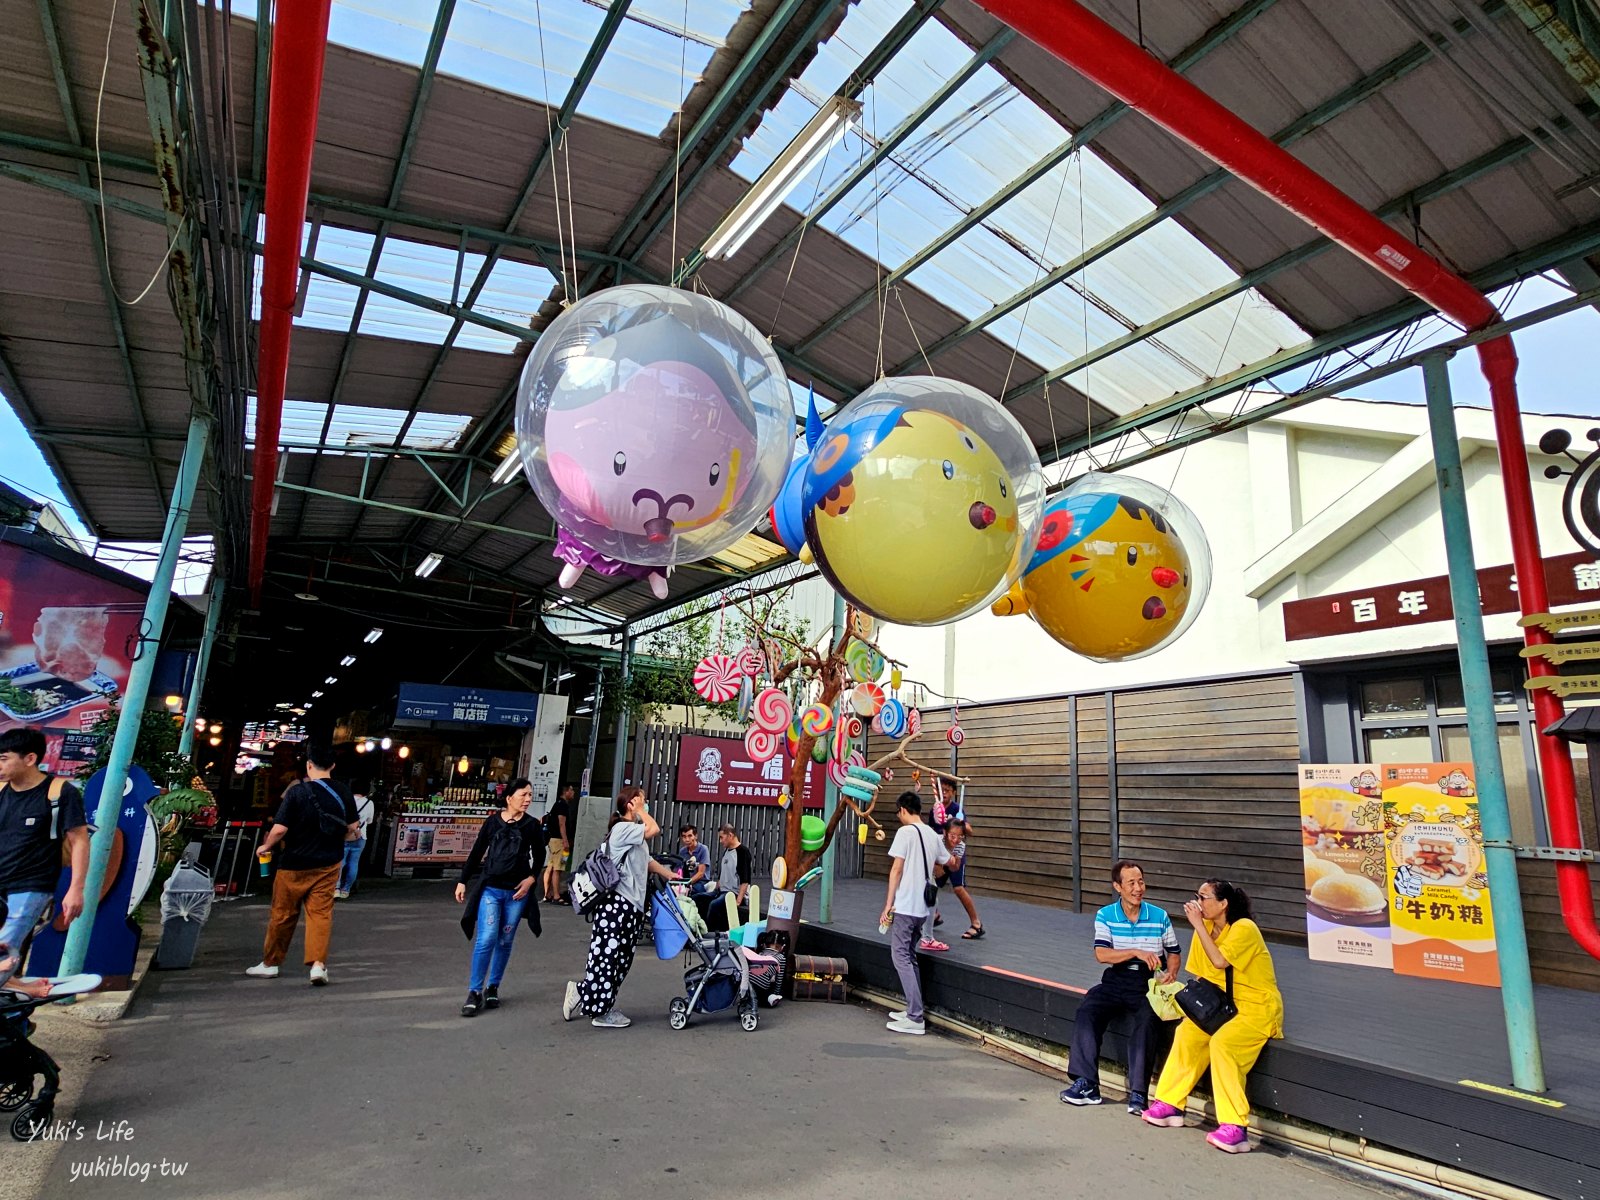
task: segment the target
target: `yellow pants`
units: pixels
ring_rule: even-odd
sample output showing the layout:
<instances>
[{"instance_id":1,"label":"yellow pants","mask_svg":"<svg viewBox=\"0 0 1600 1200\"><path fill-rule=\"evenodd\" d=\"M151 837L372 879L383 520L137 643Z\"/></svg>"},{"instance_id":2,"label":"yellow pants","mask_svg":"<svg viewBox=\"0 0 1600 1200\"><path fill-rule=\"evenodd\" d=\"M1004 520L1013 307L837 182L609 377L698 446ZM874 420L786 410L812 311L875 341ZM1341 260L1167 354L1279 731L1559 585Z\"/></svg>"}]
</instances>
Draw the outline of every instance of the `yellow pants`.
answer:
<instances>
[{"instance_id":1,"label":"yellow pants","mask_svg":"<svg viewBox=\"0 0 1600 1200\"><path fill-rule=\"evenodd\" d=\"M1209 1066L1211 1072L1212 1091L1220 1123L1247 1126L1250 1111L1246 1093L1246 1079L1269 1036L1240 1014L1224 1025L1214 1037L1206 1033L1190 1020L1181 1020L1155 1090L1154 1097L1182 1111L1196 1083Z\"/></svg>"}]
</instances>

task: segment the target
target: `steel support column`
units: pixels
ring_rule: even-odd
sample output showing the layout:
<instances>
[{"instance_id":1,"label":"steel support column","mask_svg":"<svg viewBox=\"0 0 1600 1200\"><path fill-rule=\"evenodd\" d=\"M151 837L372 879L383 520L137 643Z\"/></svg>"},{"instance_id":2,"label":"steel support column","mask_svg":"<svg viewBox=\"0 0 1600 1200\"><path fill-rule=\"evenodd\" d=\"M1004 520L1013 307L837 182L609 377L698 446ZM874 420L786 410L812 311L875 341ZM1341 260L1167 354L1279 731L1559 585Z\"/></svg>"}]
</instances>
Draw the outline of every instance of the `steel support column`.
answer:
<instances>
[{"instance_id":1,"label":"steel support column","mask_svg":"<svg viewBox=\"0 0 1600 1200\"><path fill-rule=\"evenodd\" d=\"M618 700L612 773L613 795L628 781L625 777L628 763L627 742L629 731L629 721L625 698L632 668L633 640L628 627L624 625L619 665ZM597 722L600 715L597 691L597 707L594 714Z\"/></svg>"},{"instance_id":2,"label":"steel support column","mask_svg":"<svg viewBox=\"0 0 1600 1200\"><path fill-rule=\"evenodd\" d=\"M101 776L98 804L90 823L94 826L82 913L68 931L59 969L64 976L82 971L117 826L117 820L164 629L174 579L210 429L210 416L198 410L192 412L184 454L170 504L161 548L145 606L140 641L123 697L109 760Z\"/></svg>"},{"instance_id":3,"label":"steel support column","mask_svg":"<svg viewBox=\"0 0 1600 1200\"><path fill-rule=\"evenodd\" d=\"M1515 1086L1530 1092L1543 1092L1545 1083L1538 1036L1527 941L1496 721L1495 706L1448 369L1449 354L1434 354L1423 360L1423 371L1434 456L1472 759L1475 768L1479 816L1485 843L1492 915L1501 976L1500 990Z\"/></svg>"},{"instance_id":4,"label":"steel support column","mask_svg":"<svg viewBox=\"0 0 1600 1200\"><path fill-rule=\"evenodd\" d=\"M830 841L821 859L822 874L819 880L819 898L818 921L823 924L831 924L838 854L836 847L838 838L834 837ZM830 824L839 805L839 789L829 774L824 772L825 784L824 825ZM832 630L832 643L836 644L844 631L847 617L845 600L835 592L834 600ZM849 708L842 696L835 706L835 719L839 720ZM795 797L793 802L799 804L802 797Z\"/></svg>"},{"instance_id":5,"label":"steel support column","mask_svg":"<svg viewBox=\"0 0 1600 1200\"><path fill-rule=\"evenodd\" d=\"M192 757L196 719L199 713L212 650L215 640L222 607L225 582L221 574L214 574L210 588L203 636L196 661L193 678L184 713L184 723L178 753L185 758Z\"/></svg>"}]
</instances>

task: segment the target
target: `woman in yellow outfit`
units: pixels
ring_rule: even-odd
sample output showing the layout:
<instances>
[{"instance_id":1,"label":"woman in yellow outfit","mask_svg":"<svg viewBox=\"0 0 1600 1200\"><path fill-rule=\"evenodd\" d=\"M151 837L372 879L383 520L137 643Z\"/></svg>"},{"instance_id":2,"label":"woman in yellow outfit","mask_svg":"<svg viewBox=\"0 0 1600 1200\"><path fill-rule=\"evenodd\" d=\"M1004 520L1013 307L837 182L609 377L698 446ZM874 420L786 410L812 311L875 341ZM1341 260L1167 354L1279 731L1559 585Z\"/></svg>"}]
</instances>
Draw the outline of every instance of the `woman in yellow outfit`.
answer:
<instances>
[{"instance_id":1,"label":"woman in yellow outfit","mask_svg":"<svg viewBox=\"0 0 1600 1200\"><path fill-rule=\"evenodd\" d=\"M1246 1077L1268 1039L1283 1037L1283 1001L1276 982L1272 960L1260 930L1251 918L1250 902L1243 891L1222 880L1207 879L1183 909L1195 933L1185 969L1225 990L1227 969L1232 967L1236 1015L1211 1036L1190 1020L1183 1019L1143 1120L1155 1126L1182 1127L1184 1107L1196 1082L1209 1066L1219 1125L1206 1140L1229 1154L1249 1151Z\"/></svg>"}]
</instances>

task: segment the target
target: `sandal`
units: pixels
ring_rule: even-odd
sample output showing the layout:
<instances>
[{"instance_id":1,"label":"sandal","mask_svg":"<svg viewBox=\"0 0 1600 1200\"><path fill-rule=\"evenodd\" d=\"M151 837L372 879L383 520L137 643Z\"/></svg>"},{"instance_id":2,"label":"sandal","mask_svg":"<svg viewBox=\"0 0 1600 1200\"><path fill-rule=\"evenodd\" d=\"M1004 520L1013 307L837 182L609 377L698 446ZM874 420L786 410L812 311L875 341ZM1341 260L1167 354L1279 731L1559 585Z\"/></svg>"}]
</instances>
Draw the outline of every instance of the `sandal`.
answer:
<instances>
[{"instance_id":1,"label":"sandal","mask_svg":"<svg viewBox=\"0 0 1600 1200\"><path fill-rule=\"evenodd\" d=\"M943 924L943 918L941 914L935 913L933 920L933 926L937 927Z\"/></svg>"},{"instance_id":2,"label":"sandal","mask_svg":"<svg viewBox=\"0 0 1600 1200\"><path fill-rule=\"evenodd\" d=\"M985 934L984 927L980 924L975 924L961 935L962 939L967 940L977 940L982 938Z\"/></svg>"},{"instance_id":3,"label":"sandal","mask_svg":"<svg viewBox=\"0 0 1600 1200\"><path fill-rule=\"evenodd\" d=\"M923 938L919 945L919 950L931 952L942 952L950 949L949 945L931 937Z\"/></svg>"}]
</instances>

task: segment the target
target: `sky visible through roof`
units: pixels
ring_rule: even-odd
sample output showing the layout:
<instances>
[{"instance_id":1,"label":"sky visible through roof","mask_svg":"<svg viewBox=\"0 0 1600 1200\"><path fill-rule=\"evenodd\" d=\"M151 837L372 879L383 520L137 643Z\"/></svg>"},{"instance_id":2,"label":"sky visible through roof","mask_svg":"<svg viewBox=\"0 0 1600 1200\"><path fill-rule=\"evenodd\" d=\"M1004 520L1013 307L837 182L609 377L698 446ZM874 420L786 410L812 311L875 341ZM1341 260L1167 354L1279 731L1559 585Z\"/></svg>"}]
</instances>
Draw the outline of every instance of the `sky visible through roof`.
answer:
<instances>
[{"instance_id":1,"label":"sky visible through roof","mask_svg":"<svg viewBox=\"0 0 1600 1200\"><path fill-rule=\"evenodd\" d=\"M905 142L817 222L893 271L1069 135L987 64L981 67ZM1061 164L908 275L909 282L970 320L981 316L1057 266L1148 214L1151 203L1089 149ZM1230 268L1170 218L987 327L990 334L1050 369L1232 280ZM636 0L578 109L580 114L654 136L669 131L677 108L747 6L734 0ZM606 10L600 0L459 0L440 57L440 72L541 102L561 103ZM1125 413L1307 339L1304 331L1255 291L1196 315L1065 380L1101 405ZM886 136L967 63L973 52L936 21L927 22L864 92L862 125L789 196L792 208L808 213ZM905 11L898 0L860 0L739 150L731 168L748 181L758 176ZM1596 312L1588 308L1517 335L1526 410L1600 416L1576 347L1595 337ZM332 42L413 65L421 64L437 11L436 0L335 0L330 32ZM436 299L456 299L475 278L483 256L390 236L379 259L377 278ZM501 259L475 307L516 325L529 322L556 283L542 267ZM359 332L432 344L442 343L452 319L373 293L368 297ZM0 411L0 442L20 447L0 477L68 508L41 458L8 408ZM357 289L313 275L297 324L344 333L351 326ZM358 273L365 270L373 235L323 222L311 256ZM1459 405L1487 405L1487 393L1470 354L1451 364ZM1408 372L1362 389L1363 398L1421 402L1420 372ZM515 338L468 323L455 344L492 353L511 353ZM1552 282L1534 280L1517 292L1510 311L1527 311L1567 294ZM339 405L336 429L375 427L365 411ZM432 444L463 420L445 415L415 434ZM326 415L326 397L301 397L308 424ZM1437 322L1409 348L1454 336ZM1304 385L1307 367L1276 380L1284 389ZM793 382L797 413L804 411L806 388ZM235 15L250 16L249 2L233 4ZM874 320L872 304L851 319ZM826 359L825 339L811 353Z\"/></svg>"}]
</instances>

